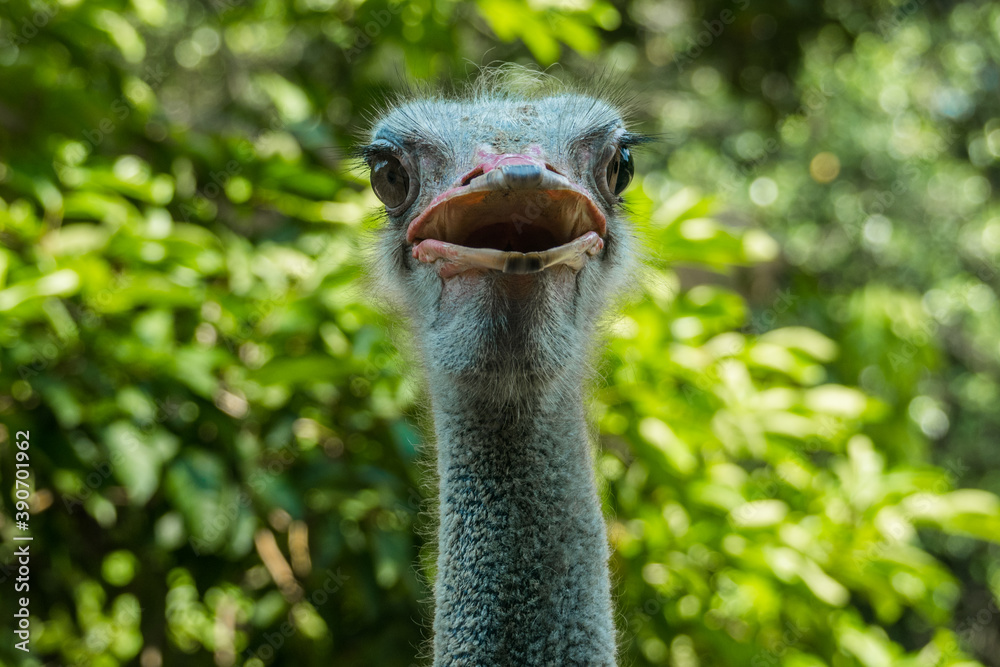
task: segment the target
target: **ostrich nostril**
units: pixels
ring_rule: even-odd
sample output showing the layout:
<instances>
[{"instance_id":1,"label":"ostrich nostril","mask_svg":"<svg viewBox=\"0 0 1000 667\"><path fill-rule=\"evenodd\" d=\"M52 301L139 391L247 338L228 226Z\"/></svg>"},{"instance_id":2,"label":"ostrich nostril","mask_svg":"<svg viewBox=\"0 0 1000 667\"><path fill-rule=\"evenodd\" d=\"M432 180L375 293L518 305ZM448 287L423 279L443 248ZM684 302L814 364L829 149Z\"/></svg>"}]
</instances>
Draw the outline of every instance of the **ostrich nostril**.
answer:
<instances>
[{"instance_id":1,"label":"ostrich nostril","mask_svg":"<svg viewBox=\"0 0 1000 667\"><path fill-rule=\"evenodd\" d=\"M543 176L543 170L541 166L533 164L516 164L514 165L503 165L499 168L503 175L505 183L511 188L524 189L537 187L541 184Z\"/></svg>"}]
</instances>

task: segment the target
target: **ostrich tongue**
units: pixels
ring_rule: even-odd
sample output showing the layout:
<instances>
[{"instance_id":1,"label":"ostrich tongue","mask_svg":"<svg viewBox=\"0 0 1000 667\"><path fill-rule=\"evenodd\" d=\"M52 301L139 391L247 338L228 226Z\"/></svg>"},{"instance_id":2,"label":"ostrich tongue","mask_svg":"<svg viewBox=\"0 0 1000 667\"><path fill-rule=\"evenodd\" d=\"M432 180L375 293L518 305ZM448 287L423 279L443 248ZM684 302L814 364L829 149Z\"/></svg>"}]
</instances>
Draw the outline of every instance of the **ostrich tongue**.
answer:
<instances>
[{"instance_id":1,"label":"ostrich tongue","mask_svg":"<svg viewBox=\"0 0 1000 667\"><path fill-rule=\"evenodd\" d=\"M576 271L582 269L588 259L602 251L604 240L594 231L590 231L565 244L543 251L528 252L504 251L488 248L473 248L428 238L414 246L412 251L413 257L424 263L435 263L439 277L447 278L471 269L494 270L509 274L525 274L536 273L557 265L565 265Z\"/></svg>"}]
</instances>

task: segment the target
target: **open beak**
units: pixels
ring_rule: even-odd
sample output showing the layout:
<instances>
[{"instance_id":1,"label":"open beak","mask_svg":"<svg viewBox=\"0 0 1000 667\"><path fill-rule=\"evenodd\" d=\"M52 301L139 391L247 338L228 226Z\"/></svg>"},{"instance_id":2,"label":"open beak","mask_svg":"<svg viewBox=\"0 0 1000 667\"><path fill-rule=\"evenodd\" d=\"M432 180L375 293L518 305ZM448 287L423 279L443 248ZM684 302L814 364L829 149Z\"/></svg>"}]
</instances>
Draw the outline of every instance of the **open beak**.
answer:
<instances>
[{"instance_id":1,"label":"open beak","mask_svg":"<svg viewBox=\"0 0 1000 667\"><path fill-rule=\"evenodd\" d=\"M440 277L447 278L471 269L492 270L516 274L535 273L557 265L565 265L577 271L603 248L606 231L605 216L584 189L536 158L525 155L502 155L490 165L481 165L462 178L458 184L440 195L409 224L406 240L413 245L412 254L418 261L435 264Z\"/></svg>"}]
</instances>

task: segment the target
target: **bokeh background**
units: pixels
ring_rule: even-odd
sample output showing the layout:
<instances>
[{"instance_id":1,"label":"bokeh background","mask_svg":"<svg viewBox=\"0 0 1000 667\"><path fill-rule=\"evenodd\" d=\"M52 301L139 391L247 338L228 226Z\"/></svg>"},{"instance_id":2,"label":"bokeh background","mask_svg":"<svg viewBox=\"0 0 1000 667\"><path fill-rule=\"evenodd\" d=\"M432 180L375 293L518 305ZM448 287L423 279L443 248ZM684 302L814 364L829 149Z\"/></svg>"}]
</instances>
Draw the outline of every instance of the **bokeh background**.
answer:
<instances>
[{"instance_id":1,"label":"bokeh background","mask_svg":"<svg viewBox=\"0 0 1000 667\"><path fill-rule=\"evenodd\" d=\"M422 481L428 422L425 397L398 324L375 306L362 282L365 248L377 203L350 152L378 106L407 79L456 88L490 62L519 62L585 85L602 74L634 94L634 126L660 139L637 156L637 176L626 196L649 256L637 293L614 317L589 410L600 431L596 460L611 538L623 665L845 667L1000 666L1000 205L1000 5L988 2L707 0L421 0L395 5L376 0L1 0L0 13L0 563L0 665L265 665L414 666L426 663L432 494ZM31 431L32 654L14 649L14 433Z\"/></svg>"}]
</instances>

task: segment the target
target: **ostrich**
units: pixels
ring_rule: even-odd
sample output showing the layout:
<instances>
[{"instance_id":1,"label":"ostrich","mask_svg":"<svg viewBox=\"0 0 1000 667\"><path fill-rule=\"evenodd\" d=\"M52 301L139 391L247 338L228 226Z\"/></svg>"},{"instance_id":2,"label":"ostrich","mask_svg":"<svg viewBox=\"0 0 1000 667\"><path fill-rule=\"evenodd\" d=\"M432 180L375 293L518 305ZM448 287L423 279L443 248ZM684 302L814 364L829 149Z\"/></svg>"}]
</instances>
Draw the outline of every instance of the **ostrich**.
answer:
<instances>
[{"instance_id":1,"label":"ostrich","mask_svg":"<svg viewBox=\"0 0 1000 667\"><path fill-rule=\"evenodd\" d=\"M596 327L606 302L626 283L632 254L630 226L623 215L621 194L634 174L630 148L643 138L627 130L615 103L570 91L503 92L487 84L455 99L432 96L401 101L381 113L361 154L369 167L373 190L386 209L376 244L376 274L404 311L425 370L436 434L439 493L438 555L434 590L433 653L435 666L615 666L616 648L608 565L609 548L596 487L583 403Z\"/></svg>"}]
</instances>

